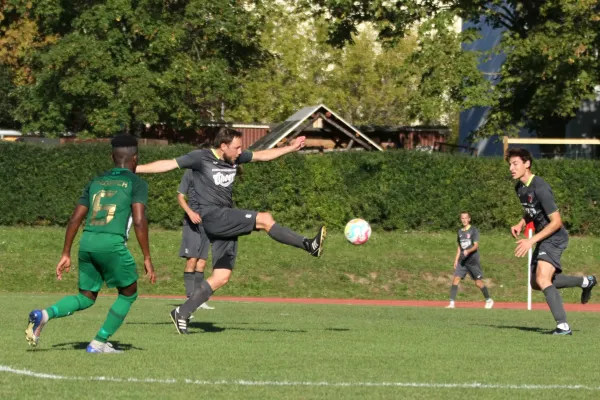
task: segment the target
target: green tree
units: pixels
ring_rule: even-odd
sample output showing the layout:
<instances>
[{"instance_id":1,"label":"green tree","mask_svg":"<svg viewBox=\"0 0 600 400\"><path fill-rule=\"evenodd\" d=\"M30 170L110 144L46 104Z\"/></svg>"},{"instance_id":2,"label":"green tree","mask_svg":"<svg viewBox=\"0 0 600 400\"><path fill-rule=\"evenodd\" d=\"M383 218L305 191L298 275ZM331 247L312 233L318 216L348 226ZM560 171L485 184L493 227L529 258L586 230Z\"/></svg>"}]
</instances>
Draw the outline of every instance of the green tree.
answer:
<instances>
[{"instance_id":1,"label":"green tree","mask_svg":"<svg viewBox=\"0 0 600 400\"><path fill-rule=\"evenodd\" d=\"M351 35L351 43L342 49L328 42L330 24L323 18L306 18L303 9L273 3L268 14L268 22L263 37L263 45L273 54L273 58L260 69L250 73L243 82L243 100L238 107L228 112L227 117L234 120L273 122L281 121L303 106L324 103L338 112L351 123L358 125L367 124L388 125L409 124L417 121L426 124L449 123L448 116L457 114L460 109L475 104L479 106L489 91L489 86L477 70L477 54L461 52L461 42L475 38L474 32L458 33L453 28L454 21L450 13L441 13L427 23L408 32L406 36L395 41L393 46L381 46L376 39L381 33L368 23Z\"/></svg>"},{"instance_id":2,"label":"green tree","mask_svg":"<svg viewBox=\"0 0 600 400\"><path fill-rule=\"evenodd\" d=\"M71 1L51 1L25 2L17 0L7 0L3 5L3 15L11 16L0 22L5 31L26 21L36 21L35 37L54 38L27 50L23 58L31 75L30 82L19 86L16 93L18 104L16 116L27 131L39 131L51 136L67 131L79 132L83 135L106 136L124 130L135 131L147 124L163 124L176 128L194 126L217 115L223 104L235 104L239 97L237 78L245 71L258 65L265 56L260 44L262 17L260 6L231 0L109 0L105 2Z\"/></svg>"},{"instance_id":3,"label":"green tree","mask_svg":"<svg viewBox=\"0 0 600 400\"><path fill-rule=\"evenodd\" d=\"M311 8L326 16L330 24L330 41L338 45L349 42L360 23L373 22L380 31L379 37L382 42L392 46L405 37L412 27L440 13L449 13L476 23L482 19L490 25L504 29L502 40L493 51L506 55L506 61L496 77L494 90L488 93L486 101L475 101L481 105L490 105L491 109L486 122L476 134L484 136L508 132L514 134L523 127L535 130L539 136L561 136L568 121L572 119L584 100L594 98L594 86L600 82L600 67L597 55L600 38L600 11L596 0L410 0L400 2L356 0L317 0L308 2ZM486 90L479 80L472 82L467 81L462 84L479 95L471 95L471 100L486 100L478 96Z\"/></svg>"}]
</instances>

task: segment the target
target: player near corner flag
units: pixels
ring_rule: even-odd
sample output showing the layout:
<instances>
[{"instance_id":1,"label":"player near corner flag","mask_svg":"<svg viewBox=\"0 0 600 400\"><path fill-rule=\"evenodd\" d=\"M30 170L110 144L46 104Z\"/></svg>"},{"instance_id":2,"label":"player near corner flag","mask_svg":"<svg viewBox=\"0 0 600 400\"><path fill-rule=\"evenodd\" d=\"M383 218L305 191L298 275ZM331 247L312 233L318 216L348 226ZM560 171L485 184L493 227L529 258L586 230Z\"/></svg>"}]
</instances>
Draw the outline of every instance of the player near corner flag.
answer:
<instances>
[{"instance_id":1,"label":"player near corner flag","mask_svg":"<svg viewBox=\"0 0 600 400\"><path fill-rule=\"evenodd\" d=\"M137 138L123 134L112 139L112 156L114 163L114 168L92 179L86 186L68 223L63 248L62 256L56 268L57 279L61 281L63 272L69 272L71 265L71 247L82 221L86 221L84 231L79 243L79 294L64 297L55 304L45 309L37 309L30 312L28 326L25 332L26 338L31 346L37 346L43 327L52 319L65 317L93 306L104 283L110 288L117 287L118 295L109 311L104 323L86 349L88 353L121 353L107 341L119 329L138 295L136 263L126 245L129 229L132 222L144 259L145 272L153 285L156 279L153 265L151 261L148 234L148 225L145 214L146 205L148 200L148 184L135 174L138 158Z\"/></svg>"},{"instance_id":2,"label":"player near corner flag","mask_svg":"<svg viewBox=\"0 0 600 400\"><path fill-rule=\"evenodd\" d=\"M592 288L597 284L596 276L589 276L581 277L564 275L561 260L561 255L567 247L569 238L563 223L550 186L542 179L531 172L533 157L528 150L521 148L510 148L507 153L506 158L513 179L517 180L515 188L518 197L524 210L523 218L515 225L510 228L512 234L516 239L527 223L533 222L535 233L532 237L518 240L515 255L519 257L524 257L535 244L530 267L532 271L531 285L532 289L542 291L557 325L552 334L559 335L572 335L561 296L557 289L576 287L582 287L581 303L585 304L590 300Z\"/></svg>"}]
</instances>

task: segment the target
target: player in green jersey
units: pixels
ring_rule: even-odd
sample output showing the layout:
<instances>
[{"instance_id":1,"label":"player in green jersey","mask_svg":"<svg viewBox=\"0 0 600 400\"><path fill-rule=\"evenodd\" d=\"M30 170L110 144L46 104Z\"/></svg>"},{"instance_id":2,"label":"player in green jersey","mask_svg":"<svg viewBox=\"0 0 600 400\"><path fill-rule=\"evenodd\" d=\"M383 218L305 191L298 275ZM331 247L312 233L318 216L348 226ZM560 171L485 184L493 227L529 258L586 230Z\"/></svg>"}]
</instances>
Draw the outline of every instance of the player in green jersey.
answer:
<instances>
[{"instance_id":1,"label":"player in green jersey","mask_svg":"<svg viewBox=\"0 0 600 400\"><path fill-rule=\"evenodd\" d=\"M69 272L71 264L71 246L81 224L85 217L84 232L80 241L79 257L79 294L72 296L66 296L50 307L42 310L33 310L29 315L29 323L25 332L27 340L31 346L37 346L42 329L49 320L64 317L93 306L97 296L104 283L110 288L117 287L118 297L112 306L104 323L94 338L87 347L87 353L119 353L108 341L120 327L137 297L137 284L138 276L134 259L126 246L129 229L132 223L144 257L144 269L152 284L156 279L150 255L148 235L148 226L145 214L145 210L148 198L148 184L134 173L138 162L137 138L124 135L115 137L111 142L114 168L91 180L86 187L67 225L62 256L56 268L57 279L62 281L62 272Z\"/></svg>"}]
</instances>

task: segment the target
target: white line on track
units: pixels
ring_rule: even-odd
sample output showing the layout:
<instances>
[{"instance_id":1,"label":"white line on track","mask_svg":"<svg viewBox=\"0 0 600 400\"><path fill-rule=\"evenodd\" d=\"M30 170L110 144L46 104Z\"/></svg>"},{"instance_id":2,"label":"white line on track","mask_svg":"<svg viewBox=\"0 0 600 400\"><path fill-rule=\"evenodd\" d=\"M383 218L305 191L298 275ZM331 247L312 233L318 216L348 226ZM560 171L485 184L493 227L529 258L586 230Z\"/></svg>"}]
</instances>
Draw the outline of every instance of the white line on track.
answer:
<instances>
[{"instance_id":1,"label":"white line on track","mask_svg":"<svg viewBox=\"0 0 600 400\"><path fill-rule=\"evenodd\" d=\"M98 376L83 377L79 376L66 376L47 373L42 373L0 365L0 372L31 377L41 379L75 381L100 381L122 383L139 383L172 384L180 383L199 385L226 385L249 386L309 386L316 387L395 387L418 388L449 389L497 389L520 390L575 390L600 391L600 387L583 385L548 385L526 384L488 384L475 382L471 383L430 383L408 382L339 382L263 381L235 380L213 380L171 379L137 378L121 378Z\"/></svg>"}]
</instances>

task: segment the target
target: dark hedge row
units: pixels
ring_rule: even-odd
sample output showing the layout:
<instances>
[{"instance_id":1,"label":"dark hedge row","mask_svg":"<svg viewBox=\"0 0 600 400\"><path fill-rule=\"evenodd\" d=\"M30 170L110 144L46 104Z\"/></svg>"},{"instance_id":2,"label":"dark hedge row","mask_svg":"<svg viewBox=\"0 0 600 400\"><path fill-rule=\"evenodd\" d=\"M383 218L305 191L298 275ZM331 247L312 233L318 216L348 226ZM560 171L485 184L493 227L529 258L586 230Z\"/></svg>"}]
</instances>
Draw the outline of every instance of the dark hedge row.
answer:
<instances>
[{"instance_id":1,"label":"dark hedge row","mask_svg":"<svg viewBox=\"0 0 600 400\"><path fill-rule=\"evenodd\" d=\"M341 229L350 218L360 217L370 221L378 229L433 230L457 228L459 210L469 210L473 215L474 223L482 229L506 228L517 221L522 213L506 163L498 158L475 158L404 151L391 151L381 153L361 152L314 155L290 155L268 163L255 163L244 166L241 178L237 180L234 197L237 207L271 212L282 224L301 230L313 228L322 222L335 229ZM45 147L20 143L0 143L0 225L65 224L86 182L95 175L111 167L110 148L105 144L70 145L58 147ZM534 171L548 181L552 187L567 227L573 234L600 234L600 207L593 204L594 195L600 192L600 162L580 160L535 160ZM165 174L143 176L150 185L149 219L151 223L166 228L179 228L182 214L176 202L177 187L183 171L173 171ZM164 158L172 158L190 151L192 147L179 145L164 147L142 147L140 156L143 163Z\"/></svg>"}]
</instances>

